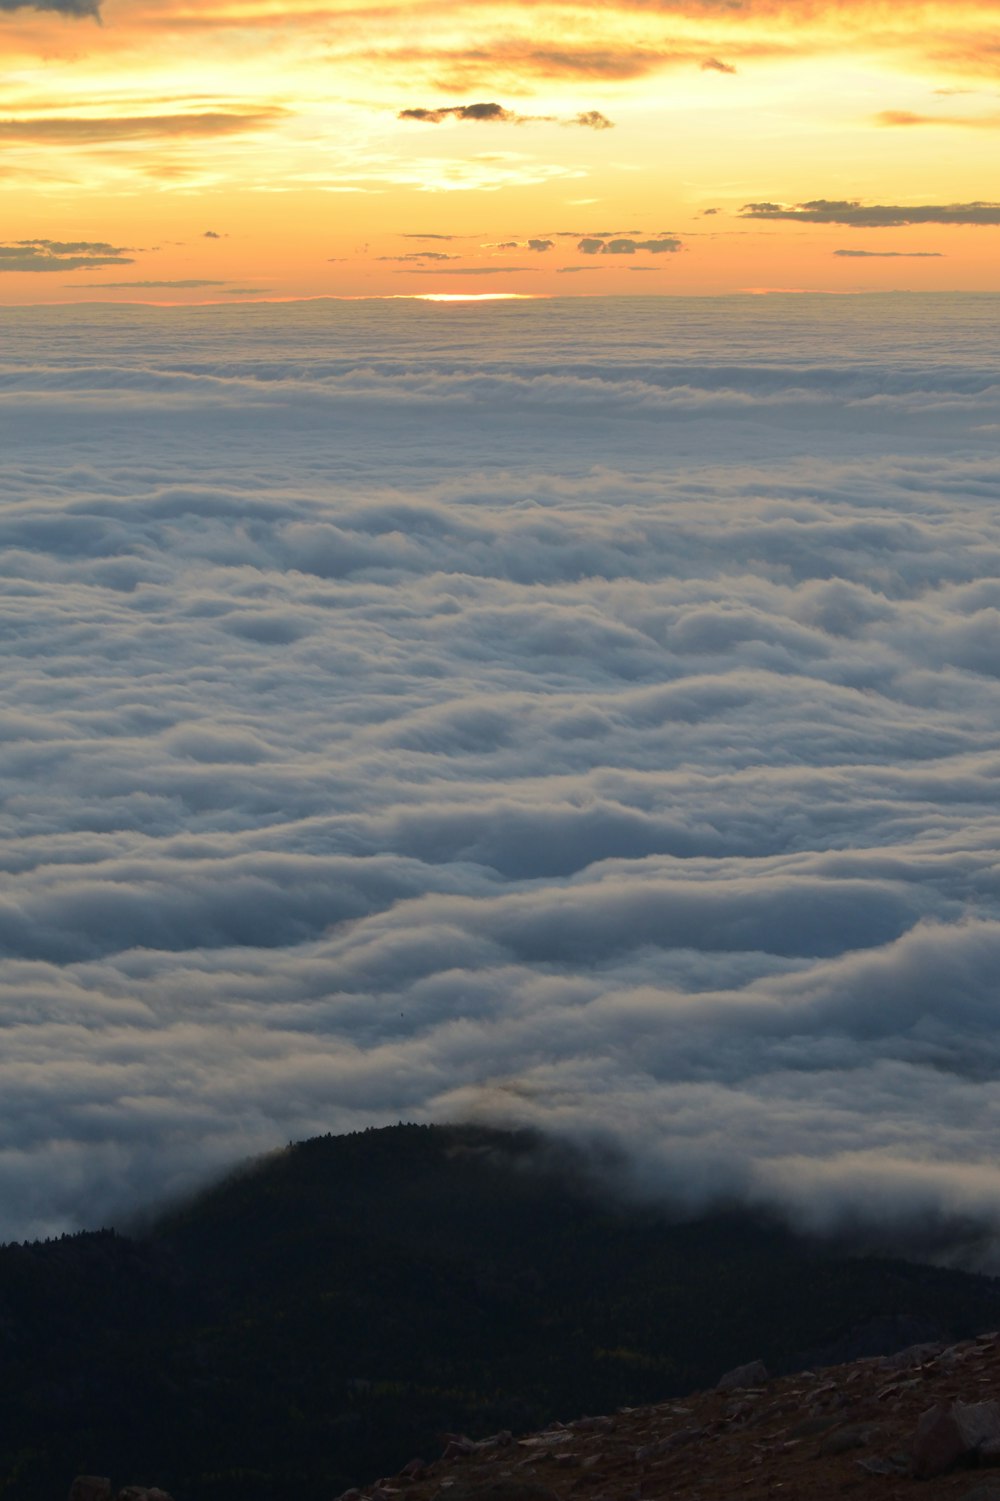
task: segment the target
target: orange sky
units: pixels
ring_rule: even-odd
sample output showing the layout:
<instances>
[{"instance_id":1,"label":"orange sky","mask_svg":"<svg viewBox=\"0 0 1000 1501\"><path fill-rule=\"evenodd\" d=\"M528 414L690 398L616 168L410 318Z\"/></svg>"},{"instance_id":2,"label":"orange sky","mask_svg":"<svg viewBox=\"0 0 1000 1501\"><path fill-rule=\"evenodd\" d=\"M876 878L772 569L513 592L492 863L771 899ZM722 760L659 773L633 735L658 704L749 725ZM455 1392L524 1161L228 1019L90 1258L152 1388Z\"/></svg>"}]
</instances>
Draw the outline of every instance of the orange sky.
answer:
<instances>
[{"instance_id":1,"label":"orange sky","mask_svg":"<svg viewBox=\"0 0 1000 1501\"><path fill-rule=\"evenodd\" d=\"M196 302L319 295L709 293L776 288L829 290L1000 290L1000 0L922 4L899 0L735 0L381 0L97 0L48 0L47 8L0 0L5 62L0 167L5 239L0 246L0 303L53 302L88 299Z\"/></svg>"}]
</instances>

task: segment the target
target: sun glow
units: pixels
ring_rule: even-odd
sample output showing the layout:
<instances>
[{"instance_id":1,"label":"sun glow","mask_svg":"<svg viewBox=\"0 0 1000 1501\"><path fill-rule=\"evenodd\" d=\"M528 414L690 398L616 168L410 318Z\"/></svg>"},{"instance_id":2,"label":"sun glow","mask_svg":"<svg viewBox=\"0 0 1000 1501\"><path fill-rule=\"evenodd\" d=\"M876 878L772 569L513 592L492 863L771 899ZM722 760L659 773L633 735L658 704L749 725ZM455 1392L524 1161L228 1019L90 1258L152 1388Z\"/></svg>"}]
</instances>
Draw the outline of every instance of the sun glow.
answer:
<instances>
[{"instance_id":1,"label":"sun glow","mask_svg":"<svg viewBox=\"0 0 1000 1501\"><path fill-rule=\"evenodd\" d=\"M486 293L431 293L409 294L397 300L417 300L442 303L477 302L527 300L539 300L544 294L528 294L508 292L490 292Z\"/></svg>"}]
</instances>

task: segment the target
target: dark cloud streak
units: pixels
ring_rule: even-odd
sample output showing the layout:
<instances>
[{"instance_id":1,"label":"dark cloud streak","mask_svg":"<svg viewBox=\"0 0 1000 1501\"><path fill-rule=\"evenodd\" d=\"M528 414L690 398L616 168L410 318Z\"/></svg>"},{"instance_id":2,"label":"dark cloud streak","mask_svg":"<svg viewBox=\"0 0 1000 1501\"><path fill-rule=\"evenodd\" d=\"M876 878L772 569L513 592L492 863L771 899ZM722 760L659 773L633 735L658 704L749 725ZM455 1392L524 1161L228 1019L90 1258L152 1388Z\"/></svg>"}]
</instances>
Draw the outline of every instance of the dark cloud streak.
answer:
<instances>
[{"instance_id":1,"label":"dark cloud streak","mask_svg":"<svg viewBox=\"0 0 1000 1501\"><path fill-rule=\"evenodd\" d=\"M900 227L922 224L1000 226L1000 203L984 201L943 205L866 205L859 201L817 199L794 205L785 205L775 202L748 203L741 209L741 217L749 220L798 222L809 224L838 224L865 228Z\"/></svg>"},{"instance_id":2,"label":"dark cloud streak","mask_svg":"<svg viewBox=\"0 0 1000 1501\"><path fill-rule=\"evenodd\" d=\"M43 144L92 144L157 138L214 137L265 128L287 113L283 108L272 106L244 111L218 111L184 114L120 116L33 117L0 119L0 141L22 141Z\"/></svg>"},{"instance_id":3,"label":"dark cloud streak","mask_svg":"<svg viewBox=\"0 0 1000 1501\"><path fill-rule=\"evenodd\" d=\"M134 264L134 258L127 247L117 247L105 242L71 241L64 242L41 239L0 244L0 273L49 273Z\"/></svg>"},{"instance_id":4,"label":"dark cloud streak","mask_svg":"<svg viewBox=\"0 0 1000 1501\"><path fill-rule=\"evenodd\" d=\"M97 0L0 0L0 13L11 13L18 10L29 8L45 13L57 13L73 19L89 19L100 20L100 6Z\"/></svg>"},{"instance_id":5,"label":"dark cloud streak","mask_svg":"<svg viewBox=\"0 0 1000 1501\"><path fill-rule=\"evenodd\" d=\"M532 123L556 123L566 126L577 126L601 131L613 128L613 122L598 110L583 111L564 119L554 116L520 114L494 102L482 102L469 104L442 106L431 108L414 107L400 110L396 118L431 124L440 124L448 120L469 121L494 124L501 123L520 125Z\"/></svg>"},{"instance_id":6,"label":"dark cloud streak","mask_svg":"<svg viewBox=\"0 0 1000 1501\"><path fill-rule=\"evenodd\" d=\"M916 251L909 252L899 251L874 251L859 249L837 249L832 252L835 257L861 259L894 259L898 258L919 259L942 258L942 252Z\"/></svg>"},{"instance_id":7,"label":"dark cloud streak","mask_svg":"<svg viewBox=\"0 0 1000 1501\"><path fill-rule=\"evenodd\" d=\"M189 289L209 287L223 287L227 285L225 281L195 278L170 280L136 280L120 282L78 283L71 285L80 286L89 286L96 289L113 290L128 288L144 288L151 289L158 288Z\"/></svg>"}]
</instances>

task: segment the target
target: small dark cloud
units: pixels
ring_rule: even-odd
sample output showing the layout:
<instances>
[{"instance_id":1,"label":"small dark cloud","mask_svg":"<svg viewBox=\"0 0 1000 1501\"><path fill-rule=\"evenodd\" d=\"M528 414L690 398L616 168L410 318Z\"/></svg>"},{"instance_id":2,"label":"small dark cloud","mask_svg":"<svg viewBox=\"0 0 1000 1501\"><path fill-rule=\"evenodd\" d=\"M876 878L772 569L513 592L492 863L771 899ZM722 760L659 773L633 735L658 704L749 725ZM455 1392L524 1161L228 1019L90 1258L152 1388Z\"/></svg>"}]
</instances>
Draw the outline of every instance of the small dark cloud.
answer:
<instances>
[{"instance_id":1,"label":"small dark cloud","mask_svg":"<svg viewBox=\"0 0 1000 1501\"><path fill-rule=\"evenodd\" d=\"M578 126L591 129L602 130L613 128L614 123L598 110L583 111L567 119L546 115L524 115L508 109L496 102L477 102L471 104L424 108L416 107L399 111L397 117L402 120L414 120L431 124L439 124L450 118L466 121L519 124L534 123L558 123L565 126Z\"/></svg>"},{"instance_id":2,"label":"small dark cloud","mask_svg":"<svg viewBox=\"0 0 1000 1501\"><path fill-rule=\"evenodd\" d=\"M571 274L583 272L597 272L603 270L603 267L596 265L576 265L556 268L556 274Z\"/></svg>"},{"instance_id":3,"label":"small dark cloud","mask_svg":"<svg viewBox=\"0 0 1000 1501\"><path fill-rule=\"evenodd\" d=\"M213 230L208 230L203 233L202 237L212 239L220 239L222 236L217 232Z\"/></svg>"},{"instance_id":4,"label":"small dark cloud","mask_svg":"<svg viewBox=\"0 0 1000 1501\"><path fill-rule=\"evenodd\" d=\"M0 272L62 272L133 264L134 260L127 247L117 247L104 242L61 242L39 239L0 244Z\"/></svg>"},{"instance_id":5,"label":"small dark cloud","mask_svg":"<svg viewBox=\"0 0 1000 1501\"><path fill-rule=\"evenodd\" d=\"M920 252L884 251L880 252L858 249L838 249L833 252L834 257L851 258L942 258L942 252Z\"/></svg>"},{"instance_id":6,"label":"small dark cloud","mask_svg":"<svg viewBox=\"0 0 1000 1501\"><path fill-rule=\"evenodd\" d=\"M714 57L710 57L701 64L702 71L713 71L725 74L734 74L738 71L735 66L726 63Z\"/></svg>"},{"instance_id":7,"label":"small dark cloud","mask_svg":"<svg viewBox=\"0 0 1000 1501\"><path fill-rule=\"evenodd\" d=\"M702 211L702 217L708 217L717 215L721 213L720 209L716 207L711 207Z\"/></svg>"},{"instance_id":8,"label":"small dark cloud","mask_svg":"<svg viewBox=\"0 0 1000 1501\"><path fill-rule=\"evenodd\" d=\"M575 125L601 131L614 128L614 122L597 110L582 111L572 118L560 122L565 125Z\"/></svg>"},{"instance_id":9,"label":"small dark cloud","mask_svg":"<svg viewBox=\"0 0 1000 1501\"><path fill-rule=\"evenodd\" d=\"M681 250L681 240L671 237L664 237L639 241L628 237L613 238L605 240L598 237L585 237L579 241L577 248L583 253L589 255L631 255L641 252L654 254L673 253Z\"/></svg>"},{"instance_id":10,"label":"small dark cloud","mask_svg":"<svg viewBox=\"0 0 1000 1501\"><path fill-rule=\"evenodd\" d=\"M404 238L422 240L449 241L465 238L470 238L467 236L459 236L451 234L425 233L420 233L404 232L399 237Z\"/></svg>"},{"instance_id":11,"label":"small dark cloud","mask_svg":"<svg viewBox=\"0 0 1000 1501\"><path fill-rule=\"evenodd\" d=\"M414 120L437 125L450 117L462 120L497 122L515 122L521 117L497 103L487 102L432 108L412 108L401 110L396 118Z\"/></svg>"},{"instance_id":12,"label":"small dark cloud","mask_svg":"<svg viewBox=\"0 0 1000 1501\"><path fill-rule=\"evenodd\" d=\"M535 237L525 241L511 240L489 243L482 246L484 250L512 251L525 249L538 253L543 253L551 249L556 242L550 238Z\"/></svg>"},{"instance_id":13,"label":"small dark cloud","mask_svg":"<svg viewBox=\"0 0 1000 1501\"><path fill-rule=\"evenodd\" d=\"M784 205L773 202L748 203L741 209L741 218L758 220L781 220L806 223L837 224L868 228L883 227L899 227L919 224L1000 225L1000 203L983 201L945 205L866 205L857 201L817 199L794 205Z\"/></svg>"}]
</instances>

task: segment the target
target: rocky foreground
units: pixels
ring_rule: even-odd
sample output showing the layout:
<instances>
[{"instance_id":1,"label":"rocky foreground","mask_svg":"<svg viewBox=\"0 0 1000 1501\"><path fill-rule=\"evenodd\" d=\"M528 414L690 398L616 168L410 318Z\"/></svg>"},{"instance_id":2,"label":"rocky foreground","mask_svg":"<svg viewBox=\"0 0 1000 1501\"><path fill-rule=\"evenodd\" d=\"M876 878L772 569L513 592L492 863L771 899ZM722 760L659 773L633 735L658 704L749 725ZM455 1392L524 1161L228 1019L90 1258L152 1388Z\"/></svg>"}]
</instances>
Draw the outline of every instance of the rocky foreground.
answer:
<instances>
[{"instance_id":1,"label":"rocky foreground","mask_svg":"<svg viewBox=\"0 0 1000 1501\"><path fill-rule=\"evenodd\" d=\"M587 1417L520 1438L505 1432L476 1443L460 1435L446 1435L443 1456L430 1464L416 1458L398 1474L344 1494L338 1501L647 1501L766 1501L821 1501L849 1494L851 1501L893 1501L897 1498L955 1497L957 1501L1000 1501L1000 1333L950 1346L920 1345L893 1355L771 1380L759 1361L724 1376L715 1390L698 1392L684 1400L624 1409L612 1415Z\"/></svg>"}]
</instances>

